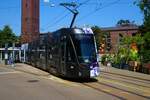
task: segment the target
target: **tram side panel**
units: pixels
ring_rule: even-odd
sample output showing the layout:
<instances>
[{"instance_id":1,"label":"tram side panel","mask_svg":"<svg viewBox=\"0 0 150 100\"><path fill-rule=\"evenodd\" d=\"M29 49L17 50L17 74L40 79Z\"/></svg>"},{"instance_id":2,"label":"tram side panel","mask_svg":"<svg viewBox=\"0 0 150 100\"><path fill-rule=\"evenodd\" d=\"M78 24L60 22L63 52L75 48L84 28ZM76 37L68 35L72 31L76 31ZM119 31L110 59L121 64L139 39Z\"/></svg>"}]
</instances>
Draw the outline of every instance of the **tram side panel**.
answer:
<instances>
[{"instance_id":1,"label":"tram side panel","mask_svg":"<svg viewBox=\"0 0 150 100\"><path fill-rule=\"evenodd\" d=\"M48 36L46 38L47 43L46 46L47 44L46 49L46 56L47 68L49 72L54 74L57 75L58 75L59 71L58 69L59 65L59 57L60 59L59 52L59 45L55 38L51 35L53 34L48 34Z\"/></svg>"},{"instance_id":2,"label":"tram side panel","mask_svg":"<svg viewBox=\"0 0 150 100\"><path fill-rule=\"evenodd\" d=\"M73 47L70 40L68 36L67 35L66 48L66 69L67 77L78 77L79 65L78 67L76 56L75 58L75 54L73 48Z\"/></svg>"},{"instance_id":3,"label":"tram side panel","mask_svg":"<svg viewBox=\"0 0 150 100\"><path fill-rule=\"evenodd\" d=\"M38 67L44 70L48 69L47 68L46 57L46 45L45 34L41 35L40 34L40 38L37 43L38 43L37 49L37 53L38 57L37 56L38 62L37 60L38 66Z\"/></svg>"}]
</instances>

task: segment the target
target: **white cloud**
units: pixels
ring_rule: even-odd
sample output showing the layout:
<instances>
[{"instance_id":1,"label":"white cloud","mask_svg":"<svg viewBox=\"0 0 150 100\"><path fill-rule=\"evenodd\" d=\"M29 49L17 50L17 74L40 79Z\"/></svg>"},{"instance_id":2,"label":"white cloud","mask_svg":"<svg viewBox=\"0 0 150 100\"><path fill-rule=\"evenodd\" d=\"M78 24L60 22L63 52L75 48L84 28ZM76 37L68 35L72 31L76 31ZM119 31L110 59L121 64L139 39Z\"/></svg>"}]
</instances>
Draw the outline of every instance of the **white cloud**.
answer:
<instances>
[{"instance_id":1,"label":"white cloud","mask_svg":"<svg viewBox=\"0 0 150 100\"><path fill-rule=\"evenodd\" d=\"M49 2L49 0L44 0L44 2Z\"/></svg>"}]
</instances>

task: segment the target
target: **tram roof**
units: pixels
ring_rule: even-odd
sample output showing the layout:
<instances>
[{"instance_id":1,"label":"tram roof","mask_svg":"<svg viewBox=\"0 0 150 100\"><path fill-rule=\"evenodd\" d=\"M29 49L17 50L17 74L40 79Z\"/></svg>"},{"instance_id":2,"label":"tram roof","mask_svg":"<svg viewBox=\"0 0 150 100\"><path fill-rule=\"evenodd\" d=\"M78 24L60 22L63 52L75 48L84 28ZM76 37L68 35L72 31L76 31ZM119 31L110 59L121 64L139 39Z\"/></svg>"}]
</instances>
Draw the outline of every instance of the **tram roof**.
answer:
<instances>
[{"instance_id":1,"label":"tram roof","mask_svg":"<svg viewBox=\"0 0 150 100\"><path fill-rule=\"evenodd\" d=\"M57 33L59 31L67 32L73 34L93 34L93 32L91 28L62 28L52 33Z\"/></svg>"}]
</instances>

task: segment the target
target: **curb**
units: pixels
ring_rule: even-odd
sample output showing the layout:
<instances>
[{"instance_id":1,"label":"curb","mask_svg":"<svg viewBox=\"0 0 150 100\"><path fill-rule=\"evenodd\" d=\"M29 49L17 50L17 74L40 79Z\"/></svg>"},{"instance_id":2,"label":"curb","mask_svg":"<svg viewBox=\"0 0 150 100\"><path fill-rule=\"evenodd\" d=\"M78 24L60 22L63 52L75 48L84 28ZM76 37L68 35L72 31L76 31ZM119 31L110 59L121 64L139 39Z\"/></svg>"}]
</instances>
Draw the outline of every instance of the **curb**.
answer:
<instances>
[{"instance_id":1,"label":"curb","mask_svg":"<svg viewBox=\"0 0 150 100\"><path fill-rule=\"evenodd\" d=\"M27 71L15 68L12 69L16 69L14 70L19 71L26 73L31 74L38 76L49 76L51 74L45 75L39 74L32 72Z\"/></svg>"},{"instance_id":2,"label":"curb","mask_svg":"<svg viewBox=\"0 0 150 100\"><path fill-rule=\"evenodd\" d=\"M16 70L17 71L24 72L25 73L32 74L38 76L48 76L51 74L49 73L48 73L42 70L32 66L26 64L20 63L19 64L21 65L15 64L15 65L13 68L11 65L7 65L7 68ZM28 66L29 68L27 71L24 67L24 66ZM40 72L38 74L38 70L42 72ZM34 72L35 69L37 72ZM42 74L43 71L44 74ZM17 68L17 66L18 66L18 67Z\"/></svg>"}]
</instances>

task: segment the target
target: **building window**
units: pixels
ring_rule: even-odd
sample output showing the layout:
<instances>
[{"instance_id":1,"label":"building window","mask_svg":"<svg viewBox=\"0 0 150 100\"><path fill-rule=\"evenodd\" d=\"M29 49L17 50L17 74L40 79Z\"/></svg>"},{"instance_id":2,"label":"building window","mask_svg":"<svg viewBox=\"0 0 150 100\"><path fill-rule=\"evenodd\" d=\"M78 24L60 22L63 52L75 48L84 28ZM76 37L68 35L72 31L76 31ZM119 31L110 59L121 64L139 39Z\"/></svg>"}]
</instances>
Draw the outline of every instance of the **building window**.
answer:
<instances>
[{"instance_id":1,"label":"building window","mask_svg":"<svg viewBox=\"0 0 150 100\"><path fill-rule=\"evenodd\" d=\"M123 35L121 34L119 34L119 42L120 44L123 40Z\"/></svg>"},{"instance_id":2,"label":"building window","mask_svg":"<svg viewBox=\"0 0 150 100\"><path fill-rule=\"evenodd\" d=\"M132 36L136 36L136 33L132 33Z\"/></svg>"},{"instance_id":3,"label":"building window","mask_svg":"<svg viewBox=\"0 0 150 100\"><path fill-rule=\"evenodd\" d=\"M28 8L28 4L26 2L26 8Z\"/></svg>"}]
</instances>

